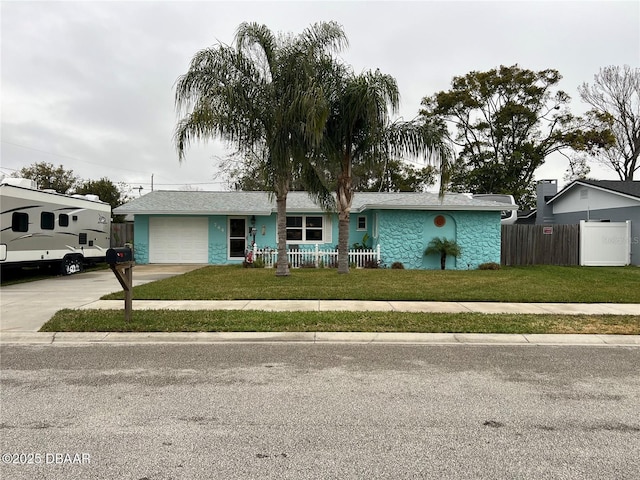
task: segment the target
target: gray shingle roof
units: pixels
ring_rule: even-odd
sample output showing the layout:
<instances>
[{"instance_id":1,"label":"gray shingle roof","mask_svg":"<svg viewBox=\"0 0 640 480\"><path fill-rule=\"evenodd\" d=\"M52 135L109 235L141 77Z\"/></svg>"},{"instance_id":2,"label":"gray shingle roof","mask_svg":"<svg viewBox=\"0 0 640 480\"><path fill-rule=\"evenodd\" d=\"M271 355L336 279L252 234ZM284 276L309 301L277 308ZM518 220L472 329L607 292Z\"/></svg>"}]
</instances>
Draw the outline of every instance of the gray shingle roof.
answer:
<instances>
[{"instance_id":1,"label":"gray shingle roof","mask_svg":"<svg viewBox=\"0 0 640 480\"><path fill-rule=\"evenodd\" d=\"M267 192L160 191L153 191L114 209L114 213L119 215L136 214L174 214L269 215L277 210L275 197ZM436 193L381 193L359 192L354 194L352 212L357 213L373 209L432 210L463 210L496 211L517 209L517 207L491 201L471 198L468 194L449 193L441 200ZM318 212L323 211L309 196L306 192L289 192L287 199L287 212Z\"/></svg>"},{"instance_id":2,"label":"gray shingle roof","mask_svg":"<svg viewBox=\"0 0 640 480\"><path fill-rule=\"evenodd\" d=\"M599 180L600 181L592 180L582 180L579 182L607 189L612 191L629 195L640 198L640 181L621 181Z\"/></svg>"},{"instance_id":3,"label":"gray shingle roof","mask_svg":"<svg viewBox=\"0 0 640 480\"><path fill-rule=\"evenodd\" d=\"M565 187L552 198L550 199L548 203L554 202L557 199L562 196L568 191L578 185L591 186L628 196L640 199L640 181L626 181L604 180L576 180Z\"/></svg>"}]
</instances>

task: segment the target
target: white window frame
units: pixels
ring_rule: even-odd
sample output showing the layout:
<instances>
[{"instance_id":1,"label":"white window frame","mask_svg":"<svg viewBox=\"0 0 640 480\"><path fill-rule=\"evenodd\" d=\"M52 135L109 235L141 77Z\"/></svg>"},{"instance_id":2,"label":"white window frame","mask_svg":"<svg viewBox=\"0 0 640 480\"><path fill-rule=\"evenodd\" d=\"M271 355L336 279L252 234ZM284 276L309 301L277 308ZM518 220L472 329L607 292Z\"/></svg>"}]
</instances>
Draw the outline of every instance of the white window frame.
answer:
<instances>
[{"instance_id":1,"label":"white window frame","mask_svg":"<svg viewBox=\"0 0 640 480\"><path fill-rule=\"evenodd\" d=\"M327 243L328 239L327 230L328 220L326 216L321 214L303 214L299 215L287 215L287 218L302 218L302 227L287 227L287 230L292 229L302 229L302 239L298 240L287 240L287 244L307 244L305 245L322 244ZM319 217L322 221L322 225L319 227L306 227L306 221L307 217ZM323 237L319 240L307 240L307 230L320 231Z\"/></svg>"},{"instance_id":2,"label":"white window frame","mask_svg":"<svg viewBox=\"0 0 640 480\"><path fill-rule=\"evenodd\" d=\"M359 215L358 217L357 215L356 231L367 231L368 224L367 217L368 216L363 215ZM364 227L360 227L360 220L363 219L364 221Z\"/></svg>"},{"instance_id":3,"label":"white window frame","mask_svg":"<svg viewBox=\"0 0 640 480\"><path fill-rule=\"evenodd\" d=\"M227 240L227 260L237 260L245 258L243 253L242 257L231 257L231 240L238 240L244 237L235 236L233 238L231 235L231 220L244 220L245 224L245 232L244 236L245 248L246 250L248 243L248 234L247 230L249 222L247 217L237 216L233 216L227 218L227 230L226 234Z\"/></svg>"}]
</instances>

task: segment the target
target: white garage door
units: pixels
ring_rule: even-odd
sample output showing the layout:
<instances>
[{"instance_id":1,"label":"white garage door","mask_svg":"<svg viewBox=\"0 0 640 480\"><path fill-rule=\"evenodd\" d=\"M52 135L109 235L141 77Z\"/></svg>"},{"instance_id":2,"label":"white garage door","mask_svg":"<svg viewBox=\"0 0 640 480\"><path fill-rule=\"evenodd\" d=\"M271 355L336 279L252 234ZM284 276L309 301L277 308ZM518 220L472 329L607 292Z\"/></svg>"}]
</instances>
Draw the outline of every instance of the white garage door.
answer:
<instances>
[{"instance_id":1,"label":"white garage door","mask_svg":"<svg viewBox=\"0 0 640 480\"><path fill-rule=\"evenodd\" d=\"M208 263L208 221L206 217L151 217L149 224L149 263Z\"/></svg>"}]
</instances>

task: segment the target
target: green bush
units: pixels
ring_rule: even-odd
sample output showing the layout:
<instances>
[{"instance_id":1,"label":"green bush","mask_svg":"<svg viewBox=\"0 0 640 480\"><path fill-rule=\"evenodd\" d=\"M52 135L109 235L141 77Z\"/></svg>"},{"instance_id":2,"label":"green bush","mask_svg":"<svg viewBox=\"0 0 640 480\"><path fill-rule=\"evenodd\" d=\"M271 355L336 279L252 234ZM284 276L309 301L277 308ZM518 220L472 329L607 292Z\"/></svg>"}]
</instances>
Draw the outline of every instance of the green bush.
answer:
<instances>
[{"instance_id":1,"label":"green bush","mask_svg":"<svg viewBox=\"0 0 640 480\"><path fill-rule=\"evenodd\" d=\"M499 263L494 262L486 262L488 263L483 263L478 266L479 271L480 270L498 270L501 268Z\"/></svg>"}]
</instances>

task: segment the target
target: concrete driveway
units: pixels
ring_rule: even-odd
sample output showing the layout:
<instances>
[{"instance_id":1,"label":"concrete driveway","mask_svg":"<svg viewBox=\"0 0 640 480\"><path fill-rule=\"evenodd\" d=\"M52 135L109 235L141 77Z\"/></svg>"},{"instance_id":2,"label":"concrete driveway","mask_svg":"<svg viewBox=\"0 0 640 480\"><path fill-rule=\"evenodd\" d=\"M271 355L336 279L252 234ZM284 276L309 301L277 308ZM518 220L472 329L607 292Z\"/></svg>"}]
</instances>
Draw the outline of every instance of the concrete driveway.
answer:
<instances>
[{"instance_id":1,"label":"concrete driveway","mask_svg":"<svg viewBox=\"0 0 640 480\"><path fill-rule=\"evenodd\" d=\"M118 280L110 269L86 272L69 276L62 276L30 282L0 287L0 331L7 332L36 331L59 310L67 308L78 308L97 300L103 295L122 290ZM133 268L134 286L182 274L200 268L206 265L155 265L138 265Z\"/></svg>"}]
</instances>

